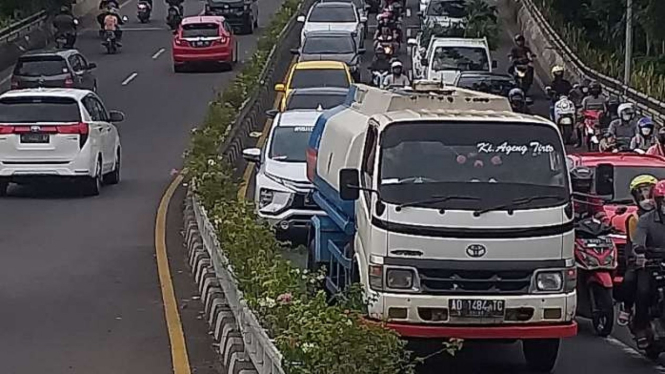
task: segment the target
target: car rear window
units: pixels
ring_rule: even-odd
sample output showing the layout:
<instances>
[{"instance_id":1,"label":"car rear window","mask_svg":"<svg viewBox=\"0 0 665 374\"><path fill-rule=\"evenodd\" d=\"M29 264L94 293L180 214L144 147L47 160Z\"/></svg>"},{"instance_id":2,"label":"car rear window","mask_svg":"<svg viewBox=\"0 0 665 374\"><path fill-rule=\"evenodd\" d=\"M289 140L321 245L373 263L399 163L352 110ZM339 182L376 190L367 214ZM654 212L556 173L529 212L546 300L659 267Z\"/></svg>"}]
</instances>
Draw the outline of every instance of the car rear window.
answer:
<instances>
[{"instance_id":1,"label":"car rear window","mask_svg":"<svg viewBox=\"0 0 665 374\"><path fill-rule=\"evenodd\" d=\"M20 58L15 67L14 74L20 76L52 76L64 74L69 72L66 62L62 57L56 56L41 56L37 57L24 57Z\"/></svg>"},{"instance_id":2,"label":"car rear window","mask_svg":"<svg viewBox=\"0 0 665 374\"><path fill-rule=\"evenodd\" d=\"M291 83L291 88L301 88L324 87L335 87L348 88L351 86L345 70L341 69L296 69L293 75Z\"/></svg>"},{"instance_id":3,"label":"car rear window","mask_svg":"<svg viewBox=\"0 0 665 374\"><path fill-rule=\"evenodd\" d=\"M195 24L188 24L183 26L182 35L183 38L210 37L215 37L219 36L219 25L214 23L199 23Z\"/></svg>"},{"instance_id":4,"label":"car rear window","mask_svg":"<svg viewBox=\"0 0 665 374\"><path fill-rule=\"evenodd\" d=\"M80 122L81 118L78 104L75 100L70 98L48 97L33 96L31 97L12 97L0 99L0 123L34 123L38 122L55 123L65 123Z\"/></svg>"}]
</instances>

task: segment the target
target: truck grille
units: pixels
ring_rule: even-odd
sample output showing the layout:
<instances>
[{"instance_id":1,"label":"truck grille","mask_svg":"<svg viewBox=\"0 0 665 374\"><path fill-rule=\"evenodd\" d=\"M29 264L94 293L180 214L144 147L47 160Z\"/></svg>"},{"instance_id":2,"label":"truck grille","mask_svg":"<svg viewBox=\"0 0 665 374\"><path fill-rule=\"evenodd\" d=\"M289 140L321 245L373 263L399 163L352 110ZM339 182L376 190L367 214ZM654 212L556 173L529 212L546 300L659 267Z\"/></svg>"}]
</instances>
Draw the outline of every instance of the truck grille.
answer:
<instances>
[{"instance_id":1,"label":"truck grille","mask_svg":"<svg viewBox=\"0 0 665 374\"><path fill-rule=\"evenodd\" d=\"M533 270L461 270L439 269L418 269L421 282L421 288L424 293L435 294L458 294L462 295L485 294L525 294L529 292Z\"/></svg>"}]
</instances>

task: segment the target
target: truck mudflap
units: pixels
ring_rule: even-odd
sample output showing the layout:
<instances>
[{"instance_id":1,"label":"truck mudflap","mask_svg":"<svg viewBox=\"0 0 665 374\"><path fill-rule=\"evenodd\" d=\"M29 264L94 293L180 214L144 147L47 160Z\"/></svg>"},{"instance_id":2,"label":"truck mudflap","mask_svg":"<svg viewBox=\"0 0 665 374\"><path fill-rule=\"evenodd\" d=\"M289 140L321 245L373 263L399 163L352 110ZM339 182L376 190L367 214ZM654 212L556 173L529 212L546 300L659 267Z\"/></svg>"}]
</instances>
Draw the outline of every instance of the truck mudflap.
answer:
<instances>
[{"instance_id":1,"label":"truck mudflap","mask_svg":"<svg viewBox=\"0 0 665 374\"><path fill-rule=\"evenodd\" d=\"M492 326L454 326L402 324L396 323L385 323L384 326L395 331L401 336L405 338L449 338L472 339L547 339L572 337L577 335L578 326L576 321L565 323L551 324L514 325Z\"/></svg>"}]
</instances>

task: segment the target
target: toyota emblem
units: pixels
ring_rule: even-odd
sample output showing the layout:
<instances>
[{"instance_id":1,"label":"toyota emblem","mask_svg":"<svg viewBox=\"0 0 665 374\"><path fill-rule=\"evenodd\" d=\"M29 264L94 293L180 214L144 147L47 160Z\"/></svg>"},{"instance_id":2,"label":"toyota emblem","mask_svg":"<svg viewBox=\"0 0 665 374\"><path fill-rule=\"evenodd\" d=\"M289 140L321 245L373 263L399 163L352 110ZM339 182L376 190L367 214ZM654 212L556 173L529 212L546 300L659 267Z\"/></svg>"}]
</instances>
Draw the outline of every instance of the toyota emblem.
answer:
<instances>
[{"instance_id":1,"label":"toyota emblem","mask_svg":"<svg viewBox=\"0 0 665 374\"><path fill-rule=\"evenodd\" d=\"M41 128L40 126L31 126L30 129L31 132L40 132Z\"/></svg>"},{"instance_id":2,"label":"toyota emblem","mask_svg":"<svg viewBox=\"0 0 665 374\"><path fill-rule=\"evenodd\" d=\"M487 250L485 246L478 244L472 244L467 247L466 250L467 255L471 257L478 258L483 256L486 254Z\"/></svg>"}]
</instances>

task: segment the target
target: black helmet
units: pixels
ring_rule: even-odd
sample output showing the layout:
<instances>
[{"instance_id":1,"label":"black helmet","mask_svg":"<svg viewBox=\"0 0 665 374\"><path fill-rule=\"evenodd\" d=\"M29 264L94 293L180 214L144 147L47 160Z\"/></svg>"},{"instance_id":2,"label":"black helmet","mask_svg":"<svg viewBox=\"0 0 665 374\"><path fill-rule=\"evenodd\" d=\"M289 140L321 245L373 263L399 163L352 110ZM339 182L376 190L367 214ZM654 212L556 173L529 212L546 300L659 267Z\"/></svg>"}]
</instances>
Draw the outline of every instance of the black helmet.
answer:
<instances>
[{"instance_id":1,"label":"black helmet","mask_svg":"<svg viewBox=\"0 0 665 374\"><path fill-rule=\"evenodd\" d=\"M590 193L593 181L593 173L591 169L587 167L578 166L570 171L571 182L573 191L586 194Z\"/></svg>"},{"instance_id":2,"label":"black helmet","mask_svg":"<svg viewBox=\"0 0 665 374\"><path fill-rule=\"evenodd\" d=\"M594 81L589 84L589 89L591 93L596 94L600 94L602 91L602 86L596 81Z\"/></svg>"},{"instance_id":3,"label":"black helmet","mask_svg":"<svg viewBox=\"0 0 665 374\"><path fill-rule=\"evenodd\" d=\"M517 34L514 38L515 42L525 42L525 39L523 35L521 34Z\"/></svg>"}]
</instances>

